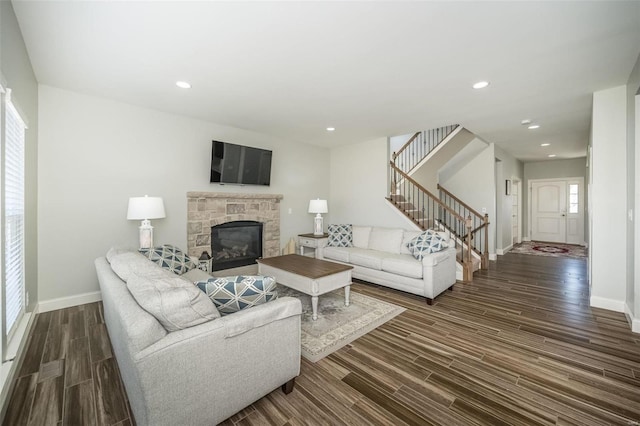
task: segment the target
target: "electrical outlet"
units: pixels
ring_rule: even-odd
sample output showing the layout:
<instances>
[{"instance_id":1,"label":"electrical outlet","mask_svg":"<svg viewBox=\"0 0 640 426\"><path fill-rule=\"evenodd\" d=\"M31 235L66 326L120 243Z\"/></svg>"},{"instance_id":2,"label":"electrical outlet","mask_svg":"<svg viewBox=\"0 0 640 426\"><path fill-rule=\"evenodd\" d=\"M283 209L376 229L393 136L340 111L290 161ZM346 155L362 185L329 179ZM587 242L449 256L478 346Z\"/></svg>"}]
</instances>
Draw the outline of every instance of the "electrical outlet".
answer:
<instances>
[{"instance_id":1,"label":"electrical outlet","mask_svg":"<svg viewBox=\"0 0 640 426\"><path fill-rule=\"evenodd\" d=\"M481 212L484 213L482 214L487 213L487 209L486 207L482 207Z\"/></svg>"},{"instance_id":2,"label":"electrical outlet","mask_svg":"<svg viewBox=\"0 0 640 426\"><path fill-rule=\"evenodd\" d=\"M288 210L288 214L292 214L292 208L289 208Z\"/></svg>"}]
</instances>

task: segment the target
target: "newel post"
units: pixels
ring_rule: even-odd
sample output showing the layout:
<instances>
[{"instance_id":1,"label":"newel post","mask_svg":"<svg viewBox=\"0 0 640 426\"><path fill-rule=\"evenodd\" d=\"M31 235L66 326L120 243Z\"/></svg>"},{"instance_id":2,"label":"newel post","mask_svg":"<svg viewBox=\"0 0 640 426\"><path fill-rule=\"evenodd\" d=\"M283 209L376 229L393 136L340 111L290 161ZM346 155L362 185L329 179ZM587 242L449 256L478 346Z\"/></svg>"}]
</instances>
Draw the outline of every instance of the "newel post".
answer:
<instances>
[{"instance_id":1,"label":"newel post","mask_svg":"<svg viewBox=\"0 0 640 426\"><path fill-rule=\"evenodd\" d=\"M470 215L465 219L466 235L466 249L467 251L466 256L466 260L464 254L464 244L463 247L463 280L466 282L471 282L473 279L473 267L471 250L471 236L472 220Z\"/></svg>"},{"instance_id":2,"label":"newel post","mask_svg":"<svg viewBox=\"0 0 640 426\"><path fill-rule=\"evenodd\" d=\"M488 269L488 258L489 254L488 247L488 224L489 226L488 214L485 213L483 220L484 226L484 250L482 254L481 261L481 268L484 269Z\"/></svg>"}]
</instances>

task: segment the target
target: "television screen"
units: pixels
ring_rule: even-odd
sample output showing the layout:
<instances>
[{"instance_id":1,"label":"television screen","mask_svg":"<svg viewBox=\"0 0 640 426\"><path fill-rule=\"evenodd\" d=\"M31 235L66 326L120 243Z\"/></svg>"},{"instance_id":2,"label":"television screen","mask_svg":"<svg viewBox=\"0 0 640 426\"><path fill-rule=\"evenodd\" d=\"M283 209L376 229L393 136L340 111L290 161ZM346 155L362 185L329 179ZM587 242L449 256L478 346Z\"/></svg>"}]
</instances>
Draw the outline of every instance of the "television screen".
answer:
<instances>
[{"instance_id":1,"label":"television screen","mask_svg":"<svg viewBox=\"0 0 640 426\"><path fill-rule=\"evenodd\" d=\"M270 185L270 171L271 167L272 151L217 141L213 141L212 146L211 172L210 179L210 183L223 183L247 185Z\"/></svg>"}]
</instances>

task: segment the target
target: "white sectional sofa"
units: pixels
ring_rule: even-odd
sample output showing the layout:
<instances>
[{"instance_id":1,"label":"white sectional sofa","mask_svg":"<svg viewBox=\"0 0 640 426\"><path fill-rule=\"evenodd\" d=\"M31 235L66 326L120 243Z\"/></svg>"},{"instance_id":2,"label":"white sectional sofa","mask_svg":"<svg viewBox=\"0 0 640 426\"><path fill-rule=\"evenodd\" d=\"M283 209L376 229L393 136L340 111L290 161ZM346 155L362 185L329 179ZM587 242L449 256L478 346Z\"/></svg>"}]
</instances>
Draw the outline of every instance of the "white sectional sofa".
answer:
<instances>
[{"instance_id":1,"label":"white sectional sofa","mask_svg":"<svg viewBox=\"0 0 640 426\"><path fill-rule=\"evenodd\" d=\"M317 258L352 265L352 277L358 279L425 297L428 304L432 304L434 298L447 289L452 287L456 281L456 251L453 243L445 233L437 233L448 242L448 247L440 251L424 255L422 260L415 259L406 245L422 232L418 231L409 231L402 229L365 226L352 226L352 247L339 247L331 246L319 247L316 253Z\"/></svg>"}]
</instances>

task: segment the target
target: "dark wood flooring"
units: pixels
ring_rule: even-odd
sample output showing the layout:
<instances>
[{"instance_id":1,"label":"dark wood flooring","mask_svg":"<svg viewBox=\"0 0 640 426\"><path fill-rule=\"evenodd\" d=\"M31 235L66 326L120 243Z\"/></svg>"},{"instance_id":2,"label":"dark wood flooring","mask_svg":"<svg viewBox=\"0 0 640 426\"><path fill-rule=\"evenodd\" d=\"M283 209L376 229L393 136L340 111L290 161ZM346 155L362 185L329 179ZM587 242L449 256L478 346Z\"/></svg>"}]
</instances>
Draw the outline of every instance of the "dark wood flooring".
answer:
<instances>
[{"instance_id":1,"label":"dark wood flooring","mask_svg":"<svg viewBox=\"0 0 640 426\"><path fill-rule=\"evenodd\" d=\"M473 284L456 284L453 291L442 294L430 307L419 297L368 284L353 284L354 290L404 306L407 310L382 326L315 364L303 360L294 391L286 396L278 389L225 421L225 425L375 424L380 425L640 425L640 334L633 334L623 314L589 307L586 260L507 254L485 271L476 272ZM4 425L34 424L119 425L130 424L128 407L101 315L100 304L92 304L39 315L6 417Z\"/></svg>"}]
</instances>

